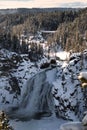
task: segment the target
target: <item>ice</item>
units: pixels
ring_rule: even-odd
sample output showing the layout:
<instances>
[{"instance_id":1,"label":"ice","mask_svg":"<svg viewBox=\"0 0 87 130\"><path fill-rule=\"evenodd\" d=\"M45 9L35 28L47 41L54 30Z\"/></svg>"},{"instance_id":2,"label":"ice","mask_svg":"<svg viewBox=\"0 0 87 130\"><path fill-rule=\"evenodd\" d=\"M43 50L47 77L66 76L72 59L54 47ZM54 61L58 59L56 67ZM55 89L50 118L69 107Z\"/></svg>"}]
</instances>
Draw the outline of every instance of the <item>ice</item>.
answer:
<instances>
[{"instance_id":1,"label":"ice","mask_svg":"<svg viewBox=\"0 0 87 130\"><path fill-rule=\"evenodd\" d=\"M32 119L31 121L27 121L26 123L26 121L22 122L22 121L11 120L10 123L12 127L13 125L14 130L59 130L61 124L66 123L64 122L68 122L62 119L58 119L55 117L47 117L49 118L44 118L40 120L36 120Z\"/></svg>"}]
</instances>

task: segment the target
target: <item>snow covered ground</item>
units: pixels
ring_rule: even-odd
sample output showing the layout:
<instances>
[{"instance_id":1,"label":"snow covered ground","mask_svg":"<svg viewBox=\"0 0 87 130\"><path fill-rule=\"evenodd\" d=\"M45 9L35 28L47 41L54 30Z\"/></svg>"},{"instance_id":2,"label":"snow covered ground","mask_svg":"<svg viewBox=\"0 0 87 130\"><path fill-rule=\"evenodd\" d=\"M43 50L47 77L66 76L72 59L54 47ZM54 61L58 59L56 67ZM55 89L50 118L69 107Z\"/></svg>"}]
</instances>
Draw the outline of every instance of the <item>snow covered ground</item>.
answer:
<instances>
[{"instance_id":1,"label":"snow covered ground","mask_svg":"<svg viewBox=\"0 0 87 130\"><path fill-rule=\"evenodd\" d=\"M56 53L56 57L58 57L62 60L66 60L69 59L70 53L69 52L61 51Z\"/></svg>"}]
</instances>

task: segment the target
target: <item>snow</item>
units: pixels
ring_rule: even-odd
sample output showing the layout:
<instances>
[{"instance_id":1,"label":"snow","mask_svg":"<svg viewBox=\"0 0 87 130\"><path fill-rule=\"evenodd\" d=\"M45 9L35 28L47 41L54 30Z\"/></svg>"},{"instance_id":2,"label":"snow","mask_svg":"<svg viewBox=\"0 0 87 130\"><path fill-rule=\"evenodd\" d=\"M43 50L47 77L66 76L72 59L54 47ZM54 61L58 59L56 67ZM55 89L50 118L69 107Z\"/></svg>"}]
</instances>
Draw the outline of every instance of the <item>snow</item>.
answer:
<instances>
[{"instance_id":1,"label":"snow","mask_svg":"<svg viewBox=\"0 0 87 130\"><path fill-rule=\"evenodd\" d=\"M84 65L82 69L81 66L81 60L80 53L75 53L77 54L73 54L70 56L74 58L71 59L67 61L69 62L65 61L62 61L61 63L61 67L56 69L59 69L57 70L57 74L56 81L53 82L53 85L52 92L54 96L54 101L58 111L61 112L60 116L62 115L63 117L62 113L64 113L66 118L67 118L71 119L70 118L74 120L78 119L77 118L75 114L75 109L74 111L68 107L70 104L71 108L75 107L74 108L78 107L77 105L79 100L79 108L78 113L80 109L81 110L81 114L84 110L84 105L83 107L84 103L83 94L80 86L81 86L79 81L78 79L78 75L81 71L82 73L80 74L84 75L85 78L87 73L84 66L85 66L86 63L87 65L87 63L84 57L83 61L83 65ZM65 54L61 52L59 54L60 57L65 56L61 54ZM61 77L63 76L61 75L64 75L65 79ZM65 58L66 60L66 55ZM67 108L67 112L66 110Z\"/></svg>"},{"instance_id":2,"label":"snow","mask_svg":"<svg viewBox=\"0 0 87 130\"><path fill-rule=\"evenodd\" d=\"M79 76L78 77L80 80L82 78L87 79L87 72L80 72Z\"/></svg>"},{"instance_id":3,"label":"snow","mask_svg":"<svg viewBox=\"0 0 87 130\"><path fill-rule=\"evenodd\" d=\"M56 57L58 57L62 60L68 60L70 55L70 53L65 51L60 51L62 52L57 52L56 55Z\"/></svg>"},{"instance_id":4,"label":"snow","mask_svg":"<svg viewBox=\"0 0 87 130\"><path fill-rule=\"evenodd\" d=\"M46 72L48 73L45 73L48 75L46 77L48 82L51 83L54 81L55 81L56 78L55 74L56 76L56 69L53 69L52 73L50 70Z\"/></svg>"},{"instance_id":5,"label":"snow","mask_svg":"<svg viewBox=\"0 0 87 130\"><path fill-rule=\"evenodd\" d=\"M41 33L51 33L49 34L54 33L57 31L50 31L42 30Z\"/></svg>"},{"instance_id":6,"label":"snow","mask_svg":"<svg viewBox=\"0 0 87 130\"><path fill-rule=\"evenodd\" d=\"M63 123L65 124L61 125L60 130L86 130L87 128L86 129L84 128L83 127L81 122L77 121L78 122L73 122Z\"/></svg>"},{"instance_id":7,"label":"snow","mask_svg":"<svg viewBox=\"0 0 87 130\"><path fill-rule=\"evenodd\" d=\"M20 101L23 95L26 88L25 85L26 87L26 81L30 78L36 74L40 71L40 64L47 61L47 58L44 57L43 59L38 61L38 63L30 62L29 58L28 60L28 55L21 55L22 61L17 63L17 67L18 65L17 69L13 68L11 69L9 73L8 72L4 72L2 69L0 72L0 108L2 109L4 104L5 108L11 105L12 107L12 105L15 106L18 104L19 104ZM17 98L13 98L16 96L15 93L12 93L8 92L11 91L11 87L9 83L9 78L10 80L11 76L16 77L18 81L19 85L21 89L21 96L19 95L18 94ZM1 66L0 67L4 66L3 65L2 59L3 60L8 59L9 62L9 59L11 59L13 55L17 55L17 54L13 52L9 52L8 50L2 49L0 51L0 62Z\"/></svg>"},{"instance_id":8,"label":"snow","mask_svg":"<svg viewBox=\"0 0 87 130\"><path fill-rule=\"evenodd\" d=\"M64 122L68 122L62 119L58 119L55 117L49 117L47 118L43 118L39 120L35 120L33 119L29 121L22 121L24 122L20 121L12 120L10 122L11 126L13 126L14 130L59 130L61 124L66 123Z\"/></svg>"},{"instance_id":9,"label":"snow","mask_svg":"<svg viewBox=\"0 0 87 130\"><path fill-rule=\"evenodd\" d=\"M42 70L41 72L40 67L40 65L48 61L48 59L44 57L44 58L36 63L32 62L31 63L29 59L27 60L26 61L27 55L21 55L22 59L22 61L17 64L18 68L16 70L15 68L10 71L11 75L16 77L18 79L19 85L21 89L21 95L18 95L18 98L13 100L13 98L15 95L15 93L10 93L10 89L8 92L7 88L11 89L11 85L10 87L9 82L10 75L1 75L0 80L0 108L3 108L3 104L6 109L8 109L7 105L8 106L14 106L14 107L19 105L23 98L26 100L25 97L28 99L31 99L31 101L27 100L27 108L25 111L25 106L23 109L19 109L20 115L20 117L22 113L22 116L29 114L29 107L31 107L31 112L35 107L37 110L38 103L40 102L40 97L43 102L46 98L48 102L49 100L49 96L45 94L49 92L49 84L50 84L52 88L52 92L54 101L54 105L57 107L57 111L59 111L60 117L66 118L67 119L78 120L78 119L83 111L85 102L84 97L82 91L80 87L80 83L78 79L78 74L79 74L87 79L87 71L85 67L81 68L81 60L79 56L80 55L81 54L71 55L76 58L69 60L69 53L65 52L58 52L57 55L61 59L65 61L62 61L58 60L57 62L58 66L54 69L50 67L50 68ZM65 122L61 119L57 119L56 117L44 118L40 120L35 120L33 119L29 121L25 122L19 121L14 121L16 120L11 121L12 125L15 129L16 130L23 130L21 129L29 130L27 129L34 130L54 130L52 129L59 130L60 125ZM0 52L2 60L6 58L11 58L13 53L9 53L9 51L3 50ZM84 64L87 64L87 63L84 57ZM1 74L5 73L1 70L0 74ZM6 104L7 101L9 101L9 104ZM54 113L56 111L55 107L54 109ZM29 98L29 93L30 95L33 94ZM1 101L5 100L4 103ZM40 107L42 105L40 104L39 104ZM66 61L68 58L68 62ZM78 102L79 100L79 104L78 106ZM79 61L78 58L78 56L79 57ZM0 64L3 65L3 63ZM74 113L77 112L77 114ZM62 77L64 76L65 78ZM42 99L41 96L43 97ZM50 107L50 102L49 105Z\"/></svg>"},{"instance_id":10,"label":"snow","mask_svg":"<svg viewBox=\"0 0 87 130\"><path fill-rule=\"evenodd\" d=\"M62 68L66 67L68 64L66 61L62 63Z\"/></svg>"}]
</instances>

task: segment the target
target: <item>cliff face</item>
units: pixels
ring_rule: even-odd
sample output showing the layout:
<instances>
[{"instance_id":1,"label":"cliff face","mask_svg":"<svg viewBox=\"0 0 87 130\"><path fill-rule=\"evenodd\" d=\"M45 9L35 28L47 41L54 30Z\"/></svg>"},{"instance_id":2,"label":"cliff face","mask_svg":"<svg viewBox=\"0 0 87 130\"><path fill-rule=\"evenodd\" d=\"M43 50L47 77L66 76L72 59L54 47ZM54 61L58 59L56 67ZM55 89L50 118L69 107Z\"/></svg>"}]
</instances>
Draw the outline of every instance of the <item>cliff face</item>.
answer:
<instances>
[{"instance_id":1,"label":"cliff face","mask_svg":"<svg viewBox=\"0 0 87 130\"><path fill-rule=\"evenodd\" d=\"M15 105L19 104L19 102L23 93L23 91L24 91L27 79L29 79L29 77L31 77L39 71L38 65L37 67L35 63L29 61L28 55L20 55L16 53L7 51L8 50L3 49L1 50L0 51L0 104L1 104L0 106L1 110L4 106L5 108L11 105Z\"/></svg>"},{"instance_id":2,"label":"cliff face","mask_svg":"<svg viewBox=\"0 0 87 130\"><path fill-rule=\"evenodd\" d=\"M37 118L37 114L39 117L44 116L49 116L53 114L54 114L58 117L61 117L65 119L75 120L77 118L82 118L82 114L83 112L86 108L86 99L85 101L86 89L85 91L80 87L81 85L79 80L78 79L78 74L82 71L87 71L87 51L83 52L83 59L80 53L78 54L76 53L71 55L69 60L67 61L57 61L57 67L53 68L52 67L54 66L50 66L50 67L46 69L40 70L40 65L42 61L39 61L36 66L36 63L31 63L27 55L20 55L12 53L10 53L6 50L2 50L0 53L1 58L0 63L1 67L6 66L10 66L9 69L5 70L1 68L0 73L1 76L0 81L0 104L1 109L5 109L9 114L10 116L14 116L14 118L22 118L20 119L27 118L33 118L31 117ZM13 64L14 62L14 66L10 65L11 63ZM13 57L15 56L16 58Z\"/></svg>"}]
</instances>

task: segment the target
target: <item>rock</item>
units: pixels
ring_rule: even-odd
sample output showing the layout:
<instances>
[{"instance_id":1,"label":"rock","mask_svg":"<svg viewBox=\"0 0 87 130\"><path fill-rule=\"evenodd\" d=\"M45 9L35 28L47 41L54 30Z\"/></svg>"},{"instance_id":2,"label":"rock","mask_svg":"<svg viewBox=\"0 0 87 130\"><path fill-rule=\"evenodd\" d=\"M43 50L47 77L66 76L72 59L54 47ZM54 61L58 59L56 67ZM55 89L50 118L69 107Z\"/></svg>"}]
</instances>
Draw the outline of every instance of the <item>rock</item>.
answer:
<instances>
[{"instance_id":1,"label":"rock","mask_svg":"<svg viewBox=\"0 0 87 130\"><path fill-rule=\"evenodd\" d=\"M83 111L85 112L82 114L87 115L87 111Z\"/></svg>"},{"instance_id":2,"label":"rock","mask_svg":"<svg viewBox=\"0 0 87 130\"><path fill-rule=\"evenodd\" d=\"M7 73L9 69L10 70L14 68L17 68L18 66L18 62L19 64L22 60L21 56L17 54L10 54L10 56L7 54L5 58L3 53L5 52L3 52L1 56L0 54L0 62L1 66L0 64L0 70L3 71L7 71Z\"/></svg>"},{"instance_id":3,"label":"rock","mask_svg":"<svg viewBox=\"0 0 87 130\"><path fill-rule=\"evenodd\" d=\"M9 79L9 83L12 89L12 92L16 92L19 96L21 92L21 89L20 89L18 81L16 77L12 77Z\"/></svg>"},{"instance_id":4,"label":"rock","mask_svg":"<svg viewBox=\"0 0 87 130\"><path fill-rule=\"evenodd\" d=\"M44 69L50 67L50 63L46 62L46 63L41 64L40 69Z\"/></svg>"},{"instance_id":5,"label":"rock","mask_svg":"<svg viewBox=\"0 0 87 130\"><path fill-rule=\"evenodd\" d=\"M82 123L85 127L86 124L87 127L87 116L86 114L82 121Z\"/></svg>"}]
</instances>

